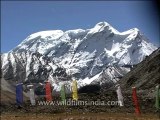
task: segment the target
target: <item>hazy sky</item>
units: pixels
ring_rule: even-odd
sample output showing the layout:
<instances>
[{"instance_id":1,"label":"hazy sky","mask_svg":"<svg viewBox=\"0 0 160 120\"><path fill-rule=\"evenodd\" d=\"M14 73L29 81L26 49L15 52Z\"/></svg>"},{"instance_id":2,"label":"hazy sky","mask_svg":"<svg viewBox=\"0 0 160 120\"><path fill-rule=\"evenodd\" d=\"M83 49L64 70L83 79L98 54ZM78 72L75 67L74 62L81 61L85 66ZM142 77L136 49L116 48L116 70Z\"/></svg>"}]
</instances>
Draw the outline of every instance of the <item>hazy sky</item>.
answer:
<instances>
[{"instance_id":1,"label":"hazy sky","mask_svg":"<svg viewBox=\"0 0 160 120\"><path fill-rule=\"evenodd\" d=\"M60 29L65 31L71 29L83 28L81 29L91 28L97 23L101 21L106 21L119 31L125 31L136 27L150 39L150 41L160 47L159 39L160 40L159 18L157 10L154 3L150 1L109 1L81 1L77 2L69 1L28 1L2 1L1 4L1 52L6 52L12 49L22 42L26 37L35 32L41 31L48 30Z\"/></svg>"}]
</instances>

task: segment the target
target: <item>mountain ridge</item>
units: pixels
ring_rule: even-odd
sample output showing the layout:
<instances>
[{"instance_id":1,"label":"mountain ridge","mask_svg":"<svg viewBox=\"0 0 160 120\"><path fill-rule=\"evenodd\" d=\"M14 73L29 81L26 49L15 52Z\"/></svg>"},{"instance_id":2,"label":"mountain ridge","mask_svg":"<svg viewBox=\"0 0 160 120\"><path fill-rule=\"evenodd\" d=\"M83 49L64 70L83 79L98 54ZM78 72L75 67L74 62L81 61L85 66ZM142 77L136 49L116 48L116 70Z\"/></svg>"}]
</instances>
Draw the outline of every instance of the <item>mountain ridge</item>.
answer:
<instances>
[{"instance_id":1,"label":"mountain ridge","mask_svg":"<svg viewBox=\"0 0 160 120\"><path fill-rule=\"evenodd\" d=\"M157 49L153 44L149 43L147 38L136 28L123 32L118 31L106 22L101 22L96 24L93 28L84 30L83 29L69 30L64 32L60 30L54 30L37 32L30 35L15 48L7 53L2 55L1 62L2 60L2 71L4 77L8 79L10 77L22 82L29 81L31 78L36 80L33 81L41 82L39 79L42 78L44 82L48 78L52 83L52 85L58 87L64 82L69 84L72 80L71 78L77 79L80 85L79 87L89 83L93 83L97 81L100 81L99 78L103 72L109 66L112 71L108 70L107 75L108 76L106 82L109 81L115 82L119 80L118 77L123 75L130 71L128 68L122 66L128 65L132 66L142 61L146 56L150 55L153 51ZM55 69L61 69L64 76L68 78L68 80L59 80L60 76L55 75ZM116 81L112 79L116 77Z\"/></svg>"}]
</instances>

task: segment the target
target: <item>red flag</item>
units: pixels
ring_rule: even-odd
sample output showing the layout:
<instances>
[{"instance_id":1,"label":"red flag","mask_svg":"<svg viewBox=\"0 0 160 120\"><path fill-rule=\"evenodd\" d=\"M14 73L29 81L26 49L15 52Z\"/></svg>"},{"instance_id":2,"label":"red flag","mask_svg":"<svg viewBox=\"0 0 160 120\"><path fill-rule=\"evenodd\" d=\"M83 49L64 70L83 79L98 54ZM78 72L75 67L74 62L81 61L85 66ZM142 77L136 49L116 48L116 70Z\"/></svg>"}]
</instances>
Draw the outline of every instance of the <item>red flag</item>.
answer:
<instances>
[{"instance_id":1,"label":"red flag","mask_svg":"<svg viewBox=\"0 0 160 120\"><path fill-rule=\"evenodd\" d=\"M52 97L51 88L51 84L48 82L47 81L45 87L46 97L46 101L52 101Z\"/></svg>"},{"instance_id":2,"label":"red flag","mask_svg":"<svg viewBox=\"0 0 160 120\"><path fill-rule=\"evenodd\" d=\"M135 113L138 115L142 114L140 112L140 108L137 95L136 88L134 87L132 87L132 96L135 108Z\"/></svg>"}]
</instances>

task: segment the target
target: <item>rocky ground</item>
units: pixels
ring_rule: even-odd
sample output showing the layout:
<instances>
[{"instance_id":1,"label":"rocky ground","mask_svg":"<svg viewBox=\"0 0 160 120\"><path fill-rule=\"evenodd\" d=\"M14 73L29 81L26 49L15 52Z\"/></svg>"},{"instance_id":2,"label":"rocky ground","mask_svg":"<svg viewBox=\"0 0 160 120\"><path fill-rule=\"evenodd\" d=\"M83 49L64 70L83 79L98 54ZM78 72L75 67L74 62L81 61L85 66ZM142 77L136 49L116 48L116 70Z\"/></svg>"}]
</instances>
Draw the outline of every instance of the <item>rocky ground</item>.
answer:
<instances>
[{"instance_id":1,"label":"rocky ground","mask_svg":"<svg viewBox=\"0 0 160 120\"><path fill-rule=\"evenodd\" d=\"M144 114L140 116L135 116L134 114L126 113L128 114L124 113L89 113L83 114L79 113L69 114L68 113L62 114L33 114L29 113L23 114L12 113L8 113L6 114L2 114L1 117L2 120L45 120L43 119L50 120L159 120L159 119L156 115L150 114Z\"/></svg>"},{"instance_id":2,"label":"rocky ground","mask_svg":"<svg viewBox=\"0 0 160 120\"><path fill-rule=\"evenodd\" d=\"M11 99L12 96L12 102L11 100L6 102L2 99L1 104L1 119L4 120L12 119L15 120L39 120L43 119L50 120L158 120L158 110L157 112L154 106L154 99L148 98L142 99L141 97L141 93L138 94L140 105L142 115L138 117L134 114L134 107L132 101L131 94L128 93L124 94L125 107L121 107L117 105L104 105L106 106L101 105L93 106L94 105L82 106L83 105L75 106L67 106L47 105L41 105L31 106L30 103L29 98L25 98L25 103L21 106L23 107L18 107L15 103L15 99L13 99L14 95L9 95L11 93L5 93L8 94ZM79 100L92 101L100 100L105 102L110 101L116 101L117 99L116 94L115 92L110 90L109 92L103 93L96 92L92 93L80 93L79 96ZM53 101L60 100L60 98L55 96L54 97ZM72 97L68 94L67 99L69 99ZM41 98L37 98L37 102L39 100L44 100ZM0 96L3 98L7 96Z\"/></svg>"}]
</instances>

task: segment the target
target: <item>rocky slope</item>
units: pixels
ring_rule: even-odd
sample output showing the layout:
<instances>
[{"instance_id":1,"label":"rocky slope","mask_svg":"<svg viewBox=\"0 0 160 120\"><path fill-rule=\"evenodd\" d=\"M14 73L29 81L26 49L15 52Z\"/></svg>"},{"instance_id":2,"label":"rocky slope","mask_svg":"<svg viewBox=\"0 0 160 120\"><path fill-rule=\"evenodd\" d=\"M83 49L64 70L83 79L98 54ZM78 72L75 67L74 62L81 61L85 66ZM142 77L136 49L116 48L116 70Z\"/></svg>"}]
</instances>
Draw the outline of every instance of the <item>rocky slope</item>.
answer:
<instances>
[{"instance_id":1,"label":"rocky slope","mask_svg":"<svg viewBox=\"0 0 160 120\"><path fill-rule=\"evenodd\" d=\"M149 97L154 97L154 93L156 85L160 84L160 52L160 48L155 51L149 56L147 57L141 62L135 66L135 68L125 75L119 82L120 83L123 90L126 91L131 91L131 87L135 86L138 90L139 92L143 93L142 95L143 97L143 94L147 95Z\"/></svg>"}]
</instances>

